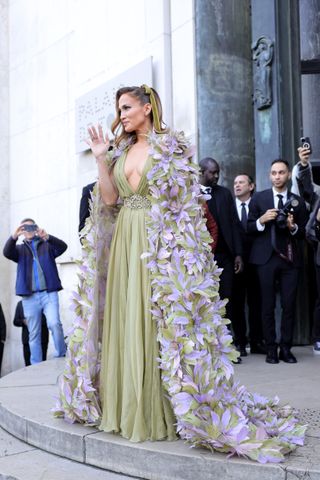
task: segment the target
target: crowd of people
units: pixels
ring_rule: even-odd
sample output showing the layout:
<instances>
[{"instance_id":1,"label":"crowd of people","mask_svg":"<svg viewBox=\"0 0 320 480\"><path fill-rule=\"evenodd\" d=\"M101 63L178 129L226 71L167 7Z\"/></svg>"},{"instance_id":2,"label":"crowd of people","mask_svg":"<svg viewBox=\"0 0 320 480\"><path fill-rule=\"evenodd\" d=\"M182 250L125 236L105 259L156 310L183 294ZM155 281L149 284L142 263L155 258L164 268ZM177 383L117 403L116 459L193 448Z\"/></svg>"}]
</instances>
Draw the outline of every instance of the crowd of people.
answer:
<instances>
[{"instance_id":1,"label":"crowd of people","mask_svg":"<svg viewBox=\"0 0 320 480\"><path fill-rule=\"evenodd\" d=\"M289 185L291 174L288 162L282 159L277 159L272 162L270 168L270 176L271 188L260 192L255 192L255 184L251 176L245 173L238 174L234 180L234 199L228 189L218 185L220 165L212 158L206 158L200 161L201 179L204 190L212 196L207 202L211 215L218 225L218 238L215 248L215 258L218 264L223 270L220 280L220 294L222 298L229 298L227 315L231 322L234 341L240 353L238 361L247 354L247 345L250 344L251 353L266 354L266 363L277 364L281 360L287 363L296 363L297 359L290 350L292 346L299 272L302 266L304 242L306 235L318 248L316 233L319 204L311 178L311 169L309 161L309 149L299 148L300 159L295 170L294 182L298 187L298 195L290 191ZM315 354L319 352L319 306L317 301L314 316L313 341ZM280 296L282 313L281 315L279 339L277 334L275 312L277 292ZM310 206L314 207L308 224ZM303 172L303 181L298 173Z\"/></svg>"},{"instance_id":2,"label":"crowd of people","mask_svg":"<svg viewBox=\"0 0 320 480\"><path fill-rule=\"evenodd\" d=\"M76 316L67 350L59 314L58 291L62 288L55 261L67 248L66 244L37 226L33 219L25 218L4 246L4 256L18 264L16 291L23 299L16 313L15 324L28 328L30 356L25 351L25 362L37 363L45 359L48 336L44 337L44 323L52 334L57 356L66 356L65 369L60 379L60 395L55 414L72 421L98 425L102 431L116 432L133 441L175 439L177 434L196 444L264 461L279 461L284 453L303 441L303 429L289 411L279 413L275 404L265 399L265 403L233 384L232 363L239 363L247 354L249 344L251 354L265 354L267 363L297 363L292 348L296 296L303 243L306 233L316 247L315 260L316 270L320 282L320 208L309 173L308 150L300 148L301 168L295 173L299 196L288 189L291 176L288 162L283 159L273 160L270 169L271 188L256 193L254 181L247 173L240 172L234 179L234 195L225 187L218 184L220 169L218 162L210 156L199 161L199 169L192 161L192 149L182 134L171 133L163 123L160 98L154 88L143 86L121 88L116 95L116 118L112 128L115 138L113 150L101 126L88 128L88 144L97 162L98 181L84 187L80 207L80 226L83 257L80 285L74 301ZM227 414L231 424L243 429L241 436L231 428L223 438L213 437L212 421ZM280 293L282 313L279 339L276 332L275 303L277 289ZM319 322L314 321L314 351L319 350ZM259 427L259 444L246 450L246 442L256 439ZM320 314L319 300L315 310L315 318ZM23 244L16 244L21 234L24 238ZM314 209L309 219L308 207ZM224 315L231 321L229 327Z\"/></svg>"}]
</instances>

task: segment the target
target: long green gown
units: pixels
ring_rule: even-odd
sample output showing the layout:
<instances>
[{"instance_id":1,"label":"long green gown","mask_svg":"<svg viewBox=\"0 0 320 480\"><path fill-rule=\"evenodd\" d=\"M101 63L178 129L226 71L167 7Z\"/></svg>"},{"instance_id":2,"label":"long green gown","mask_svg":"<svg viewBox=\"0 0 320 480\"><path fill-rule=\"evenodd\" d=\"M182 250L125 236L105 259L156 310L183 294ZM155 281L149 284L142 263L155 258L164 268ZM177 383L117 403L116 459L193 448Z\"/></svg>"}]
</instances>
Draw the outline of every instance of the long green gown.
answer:
<instances>
[{"instance_id":1,"label":"long green gown","mask_svg":"<svg viewBox=\"0 0 320 480\"><path fill-rule=\"evenodd\" d=\"M175 439L174 416L169 400L165 395L161 381L161 375L157 359L159 355L156 326L151 317L151 288L149 274L145 260L140 258L148 249L145 220L148 204L148 184L146 175L151 166L151 156L147 161L137 190L133 191L125 176L124 169L126 152L117 160L114 170L115 180L120 196L124 201L117 220L111 246L107 285L103 332L100 383L100 392L103 412L100 429L109 432L120 432L122 436L135 442L148 440Z\"/></svg>"}]
</instances>

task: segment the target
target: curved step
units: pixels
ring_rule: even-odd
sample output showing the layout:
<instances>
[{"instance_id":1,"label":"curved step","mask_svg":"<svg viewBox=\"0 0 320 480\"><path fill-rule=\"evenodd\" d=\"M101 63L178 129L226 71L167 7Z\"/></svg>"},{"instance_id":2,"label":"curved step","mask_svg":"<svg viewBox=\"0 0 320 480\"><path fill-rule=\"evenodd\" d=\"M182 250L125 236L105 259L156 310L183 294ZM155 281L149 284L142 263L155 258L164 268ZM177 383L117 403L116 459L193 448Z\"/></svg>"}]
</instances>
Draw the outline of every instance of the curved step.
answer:
<instances>
[{"instance_id":1,"label":"curved step","mask_svg":"<svg viewBox=\"0 0 320 480\"><path fill-rule=\"evenodd\" d=\"M171 442L147 442L136 444L130 442L117 435L109 434L77 424L70 425L62 420L53 418L50 410L54 404L54 397L57 393L57 379L63 368L64 359L54 359L16 371L0 379L0 424L4 429L25 442L48 452L96 467L144 479L157 480L231 479L236 478L251 480L289 479L287 472L300 475L304 472L316 472L320 476L320 452L315 450L320 438L320 425L316 421L320 414L320 405L319 358L314 358L310 348L294 349L299 361L297 365L280 364L275 366L266 364L262 356L254 355L246 357L242 365L237 366L237 376L241 382L263 394L272 395L278 392L283 401L289 401L294 406L304 410L304 415L314 419L305 446L298 449L281 465L261 465L247 460L235 458L229 459L224 455L200 449L191 449L181 441Z\"/></svg>"},{"instance_id":2,"label":"curved step","mask_svg":"<svg viewBox=\"0 0 320 480\"><path fill-rule=\"evenodd\" d=\"M86 480L90 479L95 480L132 480L132 477L125 476L73 461L41 450L29 445L14 437L12 435L0 428L0 480Z\"/></svg>"}]
</instances>

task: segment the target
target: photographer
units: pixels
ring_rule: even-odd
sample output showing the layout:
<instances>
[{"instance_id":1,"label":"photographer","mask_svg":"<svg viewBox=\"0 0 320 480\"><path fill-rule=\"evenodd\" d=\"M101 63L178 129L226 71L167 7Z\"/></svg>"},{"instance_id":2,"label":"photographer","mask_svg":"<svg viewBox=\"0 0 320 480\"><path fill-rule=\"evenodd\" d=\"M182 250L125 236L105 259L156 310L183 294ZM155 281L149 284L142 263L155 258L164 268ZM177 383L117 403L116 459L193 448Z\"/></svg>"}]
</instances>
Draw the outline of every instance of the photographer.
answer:
<instances>
[{"instance_id":1,"label":"photographer","mask_svg":"<svg viewBox=\"0 0 320 480\"><path fill-rule=\"evenodd\" d=\"M41 331L41 316L43 312L47 320L48 327L52 334L57 356L65 356L66 348L62 325L60 321L58 292L62 288L56 265L55 258L62 254L67 248L65 242L51 235L37 226L33 219L27 218L22 221L20 225L6 243L3 252L5 257L17 263L16 294L22 297L23 308L29 332L29 343L31 355L31 364L42 362ZM23 234L24 239L22 244L17 245L17 240Z\"/></svg>"},{"instance_id":2,"label":"photographer","mask_svg":"<svg viewBox=\"0 0 320 480\"><path fill-rule=\"evenodd\" d=\"M306 236L313 249L312 253L317 287L315 294L315 304L313 312L313 325L312 329L313 347L313 352L320 355L320 215L319 211L320 203L320 186L314 183L312 171L312 167L310 163L310 157L312 150L310 139L306 136L307 142L302 142L302 144L298 149L300 161L294 167L292 173L292 190L300 195L306 202L307 206L311 211L310 218L306 227Z\"/></svg>"},{"instance_id":3,"label":"photographer","mask_svg":"<svg viewBox=\"0 0 320 480\"><path fill-rule=\"evenodd\" d=\"M304 200L288 191L288 185L291 175L288 162L280 158L271 163L270 177L272 188L255 194L250 203L248 221L248 232L255 234L250 256L250 262L256 265L260 283L262 300L262 321L264 337L267 348L266 362L272 364L278 364L280 359L287 363L296 363L297 361L291 351L293 332L296 294L298 281L298 272L301 265L301 259L297 239L303 239L308 216ZM274 314L276 294L275 284L279 280L282 311L281 327L280 352L279 357L276 339L275 318Z\"/></svg>"},{"instance_id":4,"label":"photographer","mask_svg":"<svg viewBox=\"0 0 320 480\"><path fill-rule=\"evenodd\" d=\"M307 202L307 206L312 209L320 193L320 186L314 183L313 179L312 168L310 161L310 156L312 152L311 144L308 138L309 143L305 143L298 148L298 152L300 160L293 168L292 173L292 192L300 196Z\"/></svg>"},{"instance_id":5,"label":"photographer","mask_svg":"<svg viewBox=\"0 0 320 480\"><path fill-rule=\"evenodd\" d=\"M313 313L313 321L312 336L314 344L313 345L313 352L316 354L320 354L320 198L318 198L306 227L306 236L309 242L312 244L314 252L314 260L317 290L315 305Z\"/></svg>"}]
</instances>

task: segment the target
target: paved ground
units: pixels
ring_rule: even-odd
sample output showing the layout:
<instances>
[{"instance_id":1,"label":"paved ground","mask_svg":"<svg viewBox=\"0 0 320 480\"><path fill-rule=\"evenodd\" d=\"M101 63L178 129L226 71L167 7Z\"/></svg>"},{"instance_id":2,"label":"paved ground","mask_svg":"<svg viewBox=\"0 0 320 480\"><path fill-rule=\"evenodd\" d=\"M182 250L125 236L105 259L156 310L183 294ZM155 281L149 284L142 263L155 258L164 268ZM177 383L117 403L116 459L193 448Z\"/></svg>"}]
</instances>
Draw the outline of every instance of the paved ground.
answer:
<instances>
[{"instance_id":1,"label":"paved ground","mask_svg":"<svg viewBox=\"0 0 320 480\"><path fill-rule=\"evenodd\" d=\"M281 361L278 365L266 364L264 355L249 355L243 358L242 365L235 365L236 378L250 389L265 395L270 396L278 395L282 402L291 402L293 406L302 410L306 408L320 410L320 355L314 355L311 347L296 347L292 349L298 361L298 364L287 364Z\"/></svg>"},{"instance_id":2,"label":"paved ground","mask_svg":"<svg viewBox=\"0 0 320 480\"><path fill-rule=\"evenodd\" d=\"M304 420L310 425L305 446L299 448L281 465L261 465L241 459L228 459L224 456L197 449L190 449L181 442L148 442L134 445L115 435L109 435L81 425L69 425L61 420L53 419L50 413L56 388L56 380L63 367L63 359L53 360L14 372L0 379L0 424L19 438L29 442L33 446L16 439L0 428L0 480L80 480L84 479L107 480L129 479L131 474L141 478L160 480L168 479L227 480L286 480L305 479L320 480L320 356L313 355L311 347L301 347L293 349L298 359L298 365L283 364L271 365L265 363L264 356L250 355L243 359L243 363L235 368L236 378L252 390L270 396L278 395L283 403L289 403L300 411ZM120 471L122 476L105 470ZM73 460L88 463L95 466L85 465ZM62 456L54 455L48 451L56 453ZM69 459L61 458L65 454Z\"/></svg>"},{"instance_id":3,"label":"paved ground","mask_svg":"<svg viewBox=\"0 0 320 480\"><path fill-rule=\"evenodd\" d=\"M38 449L19 440L0 428L0 480L100 480L134 480L130 477L110 472L85 465L53 455Z\"/></svg>"}]
</instances>

